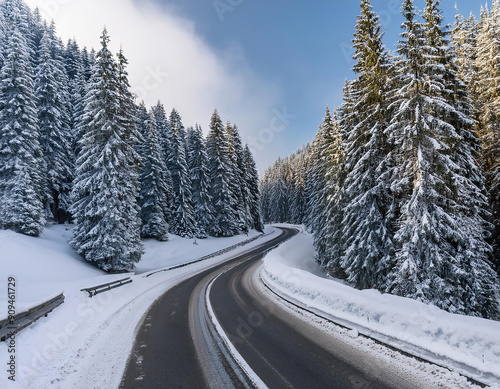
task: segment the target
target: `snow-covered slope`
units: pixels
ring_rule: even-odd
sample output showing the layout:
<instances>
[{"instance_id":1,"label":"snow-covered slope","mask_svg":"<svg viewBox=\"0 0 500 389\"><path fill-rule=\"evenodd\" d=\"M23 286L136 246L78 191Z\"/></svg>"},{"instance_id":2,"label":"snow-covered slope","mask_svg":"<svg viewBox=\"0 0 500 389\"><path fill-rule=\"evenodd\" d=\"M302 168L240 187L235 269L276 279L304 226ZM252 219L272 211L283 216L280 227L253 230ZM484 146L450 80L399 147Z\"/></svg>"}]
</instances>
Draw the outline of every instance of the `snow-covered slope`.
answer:
<instances>
[{"instance_id":1,"label":"snow-covered slope","mask_svg":"<svg viewBox=\"0 0 500 389\"><path fill-rule=\"evenodd\" d=\"M7 299L7 276L13 276L16 280L16 307L18 312L63 291L66 298L64 304L16 336L16 383L10 383L4 376L0 383L1 388L105 388L113 388L118 386L134 340L134 331L150 305L162 294L176 284L194 274L277 236L279 232L268 227L265 236L226 254L175 270L157 273L148 278L143 272L186 263L248 239L258 234L257 232L229 238L198 240L196 246L192 240L171 236L170 242L145 241L146 252L143 259L138 265L132 283L91 298L79 289L105 283L125 275L109 275L81 260L68 246L67 241L72 233L63 226L53 226L46 229L40 238L32 238L6 231L0 231L0 267L2 271L0 286L6 293L0 294L0 318L6 317ZM8 362L7 344L3 341L0 345L0 361Z\"/></svg>"},{"instance_id":2,"label":"snow-covered slope","mask_svg":"<svg viewBox=\"0 0 500 389\"><path fill-rule=\"evenodd\" d=\"M414 300L381 293L375 290L360 291L336 280L325 277L314 261L314 251L311 235L303 232L270 253L266 257L260 274L265 283L276 292L289 300L336 322L358 330L404 350L455 368L478 379L500 386L500 322L473 317L452 314Z\"/></svg>"}]
</instances>

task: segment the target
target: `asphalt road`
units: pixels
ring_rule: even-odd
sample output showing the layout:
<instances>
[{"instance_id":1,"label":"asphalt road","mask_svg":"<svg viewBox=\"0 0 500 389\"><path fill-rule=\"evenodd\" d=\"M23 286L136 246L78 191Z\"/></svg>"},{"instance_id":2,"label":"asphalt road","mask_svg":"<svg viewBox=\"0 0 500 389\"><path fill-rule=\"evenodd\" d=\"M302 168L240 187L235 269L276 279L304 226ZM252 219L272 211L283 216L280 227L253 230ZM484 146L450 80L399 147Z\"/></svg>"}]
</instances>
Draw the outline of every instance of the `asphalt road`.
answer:
<instances>
[{"instance_id":1,"label":"asphalt road","mask_svg":"<svg viewBox=\"0 0 500 389\"><path fill-rule=\"evenodd\" d=\"M162 296L149 310L140 328L122 380L121 388L250 388L255 386L248 374L235 361L213 323L207 310L207 289L210 285L209 302L218 321L226 336L256 375L270 388L302 388L307 389L346 388L419 388L417 384L385 362L365 356L361 351L331 337L280 308L267 298L253 283L252 275L264 252L294 235L296 231L284 228L281 236L228 262L205 271L177 285Z\"/></svg>"}]
</instances>

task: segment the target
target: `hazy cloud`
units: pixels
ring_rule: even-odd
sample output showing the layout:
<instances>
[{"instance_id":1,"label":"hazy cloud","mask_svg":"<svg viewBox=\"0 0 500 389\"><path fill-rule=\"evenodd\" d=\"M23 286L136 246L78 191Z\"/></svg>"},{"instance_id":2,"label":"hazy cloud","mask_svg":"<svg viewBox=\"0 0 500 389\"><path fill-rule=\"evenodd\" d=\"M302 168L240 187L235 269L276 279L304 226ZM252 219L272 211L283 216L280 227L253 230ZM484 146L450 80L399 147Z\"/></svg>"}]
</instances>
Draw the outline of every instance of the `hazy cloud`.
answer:
<instances>
[{"instance_id":1,"label":"hazy cloud","mask_svg":"<svg viewBox=\"0 0 500 389\"><path fill-rule=\"evenodd\" d=\"M181 114L186 126L199 122L207 133L209 119L214 108L218 109L223 119L237 122L244 139L258 137L261 130L267 126L274 115L273 109L283 109L278 102L279 92L277 87L258 78L248 66L242 49L236 45L222 52L216 52L197 33L193 22L176 14L174 10L167 10L146 1L136 2L129 0L24 0L32 7L38 6L46 18L55 20L59 35L65 40L74 36L80 45L99 49L99 38L105 25L111 37L111 48L116 53L121 44L129 61L130 80L133 90L150 106L161 100L168 111L175 106ZM264 157L265 149L257 153Z\"/></svg>"}]
</instances>

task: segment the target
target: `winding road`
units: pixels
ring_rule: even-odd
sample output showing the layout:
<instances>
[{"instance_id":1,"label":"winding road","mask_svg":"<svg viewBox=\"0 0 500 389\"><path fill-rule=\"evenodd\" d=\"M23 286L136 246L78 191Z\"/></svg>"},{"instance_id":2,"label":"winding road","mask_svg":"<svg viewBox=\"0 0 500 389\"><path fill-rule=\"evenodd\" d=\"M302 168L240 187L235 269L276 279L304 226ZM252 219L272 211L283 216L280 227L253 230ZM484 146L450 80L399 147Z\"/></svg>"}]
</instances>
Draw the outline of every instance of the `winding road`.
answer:
<instances>
[{"instance_id":1,"label":"winding road","mask_svg":"<svg viewBox=\"0 0 500 389\"><path fill-rule=\"evenodd\" d=\"M284 388L371 388L416 388L420 386L387 362L368 356L362 351L324 332L286 311L267 297L254 281L254 273L265 253L296 234L296 230L283 228L280 236L225 263L212 268L182 282L160 297L149 310L140 326L121 384L121 388L251 388L255 387Z\"/></svg>"}]
</instances>

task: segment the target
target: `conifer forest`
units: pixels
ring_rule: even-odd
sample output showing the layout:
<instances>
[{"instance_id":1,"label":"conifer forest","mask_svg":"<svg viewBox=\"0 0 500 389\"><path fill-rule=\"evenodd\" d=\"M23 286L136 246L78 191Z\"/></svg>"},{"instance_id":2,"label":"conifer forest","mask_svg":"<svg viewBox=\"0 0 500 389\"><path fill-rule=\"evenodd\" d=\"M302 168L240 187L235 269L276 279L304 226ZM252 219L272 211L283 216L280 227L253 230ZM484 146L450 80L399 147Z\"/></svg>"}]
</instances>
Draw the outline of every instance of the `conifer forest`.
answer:
<instances>
[{"instance_id":1,"label":"conifer forest","mask_svg":"<svg viewBox=\"0 0 500 389\"><path fill-rule=\"evenodd\" d=\"M76 224L70 245L86 260L107 271L130 270L143 254L142 237L167 241L169 233L191 238L226 237L247 232L251 229L262 230L258 173L251 151L242 143L237 126L230 122L224 123L216 110L212 115L208 138L204 137L200 126L184 127L180 113L175 109L167 110L160 101L151 109L136 100L130 89L127 71L128 61L123 51L113 54L109 48L110 36L104 28L98 50L83 48L73 39L65 43L58 37L55 24L45 22L38 10L33 11L21 0L2 0L0 4L0 228L35 237L39 236L47 222Z\"/></svg>"},{"instance_id":2,"label":"conifer forest","mask_svg":"<svg viewBox=\"0 0 500 389\"><path fill-rule=\"evenodd\" d=\"M500 0L484 6L480 15L456 15L453 25L445 25L440 0L426 0L418 10L413 0L401 1L401 34L394 52L384 46L384 27L369 0L362 0L354 32L354 76L345 82L341 106L327 108L314 140L286 158L280 158L260 176L250 148L243 141L237 125L223 118L215 109L205 136L200 125L184 126L181 112L160 102L149 108L130 91L126 51L110 52L111 33L104 29L96 50L80 46L74 38L65 43L58 36L55 23L44 20L38 10L33 11L21 0L0 0L0 228L38 238L48 223L71 224L73 236L69 244L81 257L108 272L130 271L144 254L143 238L169 241L169 234L195 239L233 236L255 230L264 231L264 223L304 224L313 235L317 261L327 274L359 289L372 289L429 303L453 313L500 320Z\"/></svg>"},{"instance_id":3,"label":"conifer forest","mask_svg":"<svg viewBox=\"0 0 500 389\"><path fill-rule=\"evenodd\" d=\"M354 33L354 78L345 82L342 106L332 110L328 108L314 140L289 157L280 159L265 172L262 181L263 215L265 222L305 223L315 236L316 259L330 275L361 289L369 288L433 304L450 312L499 319L500 214L500 1L484 6L479 17L457 15L452 26L444 25L440 1L426 0L424 9L417 9L413 0L402 1L401 32L396 52L389 52L383 44L383 27L369 0L363 0Z\"/></svg>"}]
</instances>

